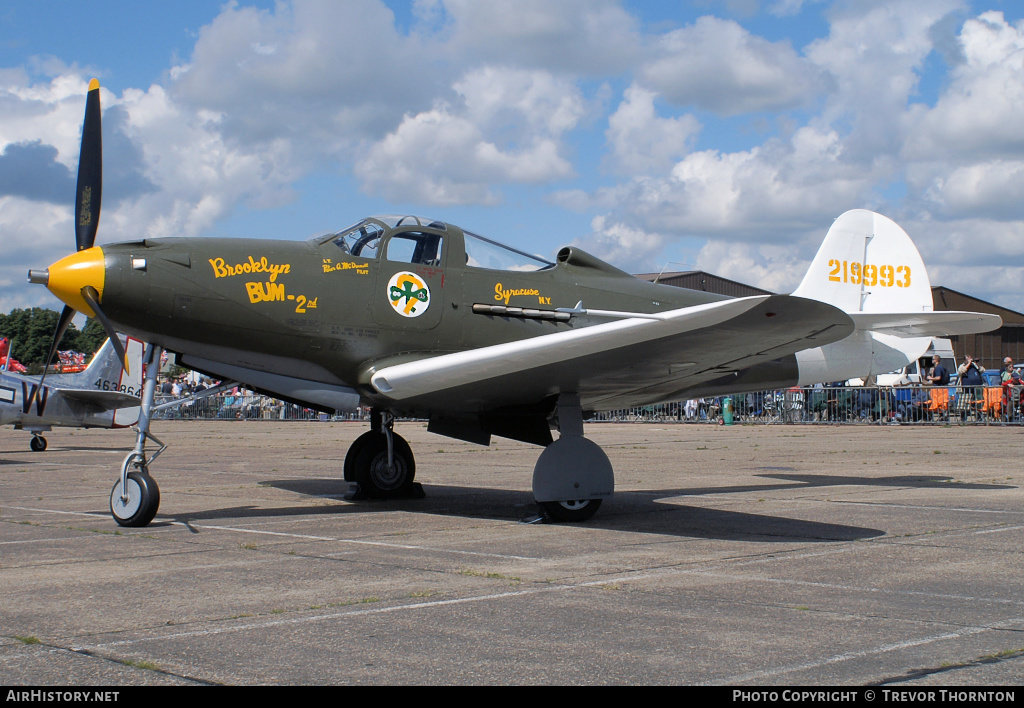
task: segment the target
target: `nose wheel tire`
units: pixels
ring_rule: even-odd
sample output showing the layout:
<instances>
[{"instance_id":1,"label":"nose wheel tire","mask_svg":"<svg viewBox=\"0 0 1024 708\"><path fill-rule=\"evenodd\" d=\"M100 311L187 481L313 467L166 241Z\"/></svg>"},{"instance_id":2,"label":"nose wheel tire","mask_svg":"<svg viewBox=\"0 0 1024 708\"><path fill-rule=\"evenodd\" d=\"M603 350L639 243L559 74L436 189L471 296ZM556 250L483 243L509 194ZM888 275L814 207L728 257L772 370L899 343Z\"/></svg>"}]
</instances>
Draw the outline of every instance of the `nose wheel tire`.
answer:
<instances>
[{"instance_id":1,"label":"nose wheel tire","mask_svg":"<svg viewBox=\"0 0 1024 708\"><path fill-rule=\"evenodd\" d=\"M159 489L154 479L144 469L130 472L127 477L126 490L127 499L122 497L122 487L120 479L115 483L111 491L110 500L110 508L113 518L122 527L144 527L152 521L159 507L160 497Z\"/></svg>"},{"instance_id":2,"label":"nose wheel tire","mask_svg":"<svg viewBox=\"0 0 1024 708\"><path fill-rule=\"evenodd\" d=\"M34 436L30 442L30 449L35 452L41 452L47 450L47 441L44 437L40 436Z\"/></svg>"},{"instance_id":3,"label":"nose wheel tire","mask_svg":"<svg viewBox=\"0 0 1024 708\"><path fill-rule=\"evenodd\" d=\"M596 513L601 504L602 499L590 499L588 500L580 500L541 502L540 505L551 520L561 522L581 522L589 519Z\"/></svg>"}]
</instances>

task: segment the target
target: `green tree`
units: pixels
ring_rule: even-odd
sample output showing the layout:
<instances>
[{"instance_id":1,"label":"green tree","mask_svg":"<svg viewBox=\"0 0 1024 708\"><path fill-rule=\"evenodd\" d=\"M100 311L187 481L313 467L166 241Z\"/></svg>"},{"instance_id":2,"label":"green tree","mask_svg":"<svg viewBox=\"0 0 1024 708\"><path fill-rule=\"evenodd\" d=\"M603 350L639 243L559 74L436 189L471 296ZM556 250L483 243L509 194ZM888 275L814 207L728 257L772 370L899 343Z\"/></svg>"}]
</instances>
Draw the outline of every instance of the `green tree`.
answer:
<instances>
[{"instance_id":1,"label":"green tree","mask_svg":"<svg viewBox=\"0 0 1024 708\"><path fill-rule=\"evenodd\" d=\"M5 315L0 313L0 335L9 338L15 344L11 356L36 373L41 371L59 319L59 313L50 309L37 307L29 309L15 309ZM101 346L106 337L102 327L97 321L89 320L81 331L72 323L62 338L58 349L79 351L89 356Z\"/></svg>"},{"instance_id":2,"label":"green tree","mask_svg":"<svg viewBox=\"0 0 1024 708\"><path fill-rule=\"evenodd\" d=\"M107 338L107 334L98 320L93 318L88 320L82 330L74 329L76 340L75 346L69 347L76 351L86 354L87 359L103 345ZM69 327L69 332L73 331Z\"/></svg>"}]
</instances>

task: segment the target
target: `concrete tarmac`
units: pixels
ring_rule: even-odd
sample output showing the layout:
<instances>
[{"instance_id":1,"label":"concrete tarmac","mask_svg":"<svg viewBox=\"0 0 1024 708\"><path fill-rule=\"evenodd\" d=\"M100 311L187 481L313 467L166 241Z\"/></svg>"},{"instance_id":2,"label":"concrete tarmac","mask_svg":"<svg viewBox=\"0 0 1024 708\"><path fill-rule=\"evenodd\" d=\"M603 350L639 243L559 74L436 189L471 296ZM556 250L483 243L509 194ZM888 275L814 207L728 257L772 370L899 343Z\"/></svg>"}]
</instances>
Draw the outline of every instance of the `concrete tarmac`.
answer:
<instances>
[{"instance_id":1,"label":"concrete tarmac","mask_svg":"<svg viewBox=\"0 0 1024 708\"><path fill-rule=\"evenodd\" d=\"M134 436L130 431L54 430L45 453L29 452L29 433L0 430L0 685L405 684L652 684L762 686L1018 686L1024 683L1024 490L1022 429L1005 427L725 426L669 424L588 424L587 435L606 449L616 471L616 493L589 522L573 525L522 523L536 513L529 486L539 448L498 439L488 449L432 435L418 422L395 426L413 447L426 499L383 502L347 502L340 469L349 443L366 430L364 423L156 421L153 432L170 447L150 468L162 491L161 511L147 529L120 529L108 515L109 493Z\"/></svg>"}]
</instances>

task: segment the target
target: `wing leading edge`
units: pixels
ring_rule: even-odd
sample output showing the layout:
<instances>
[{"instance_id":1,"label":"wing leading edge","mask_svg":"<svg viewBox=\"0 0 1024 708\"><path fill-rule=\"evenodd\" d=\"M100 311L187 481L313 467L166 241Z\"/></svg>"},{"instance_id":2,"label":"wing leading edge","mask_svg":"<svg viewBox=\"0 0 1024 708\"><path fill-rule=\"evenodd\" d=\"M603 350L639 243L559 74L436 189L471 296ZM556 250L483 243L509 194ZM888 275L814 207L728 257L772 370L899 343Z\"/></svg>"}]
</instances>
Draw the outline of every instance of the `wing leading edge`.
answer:
<instances>
[{"instance_id":1,"label":"wing leading edge","mask_svg":"<svg viewBox=\"0 0 1024 708\"><path fill-rule=\"evenodd\" d=\"M850 317L835 307L809 299L783 295L739 298L659 313L657 319L633 317L513 342L392 365L375 372L369 380L376 391L408 410L441 409L470 412L488 409L498 399L505 405L529 404L562 392L578 392L586 409L599 410L666 400L681 391L799 351L843 339L855 329Z\"/></svg>"}]
</instances>

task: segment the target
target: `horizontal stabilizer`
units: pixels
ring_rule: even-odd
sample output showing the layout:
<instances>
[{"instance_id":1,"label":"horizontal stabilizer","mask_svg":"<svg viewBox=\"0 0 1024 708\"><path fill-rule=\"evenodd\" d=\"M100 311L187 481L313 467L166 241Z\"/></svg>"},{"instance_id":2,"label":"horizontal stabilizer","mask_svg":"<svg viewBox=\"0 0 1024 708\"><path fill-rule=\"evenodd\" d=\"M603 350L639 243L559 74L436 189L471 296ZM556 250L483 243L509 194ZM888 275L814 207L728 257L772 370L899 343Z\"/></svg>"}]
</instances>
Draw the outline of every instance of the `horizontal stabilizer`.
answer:
<instances>
[{"instance_id":1,"label":"horizontal stabilizer","mask_svg":"<svg viewBox=\"0 0 1024 708\"><path fill-rule=\"evenodd\" d=\"M68 401L83 405L89 408L91 413L133 407L140 405L139 397L116 391L107 391L84 389L59 388L55 391Z\"/></svg>"},{"instance_id":2,"label":"horizontal stabilizer","mask_svg":"<svg viewBox=\"0 0 1024 708\"><path fill-rule=\"evenodd\" d=\"M940 311L938 312L892 313L858 312L849 313L855 324L858 331L868 330L905 337L941 337L982 333L996 329L1002 325L1002 320L998 315L963 311Z\"/></svg>"}]
</instances>

